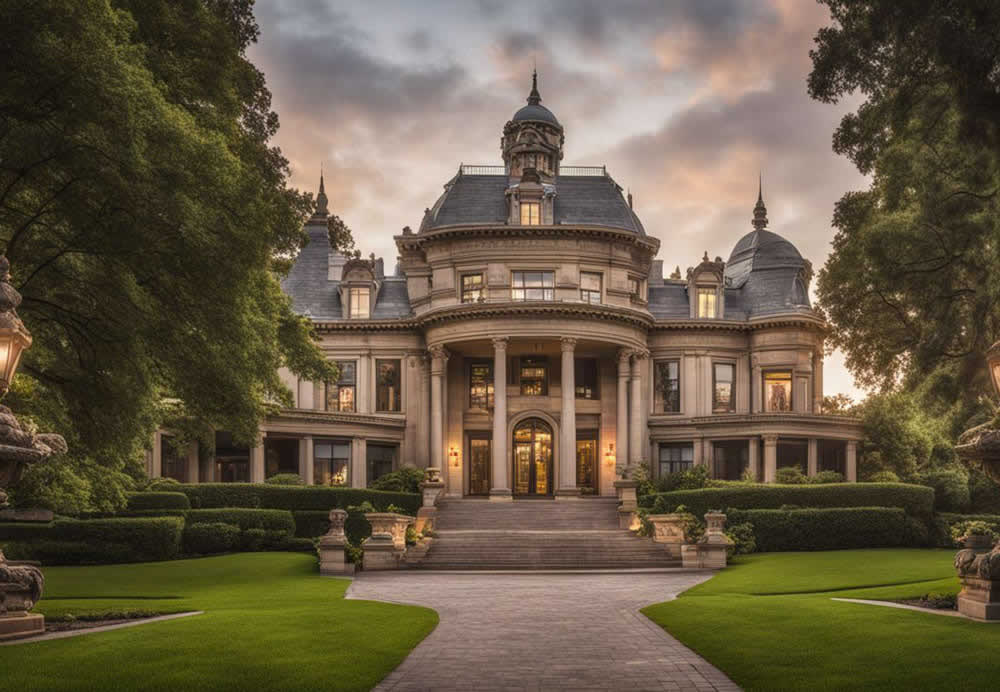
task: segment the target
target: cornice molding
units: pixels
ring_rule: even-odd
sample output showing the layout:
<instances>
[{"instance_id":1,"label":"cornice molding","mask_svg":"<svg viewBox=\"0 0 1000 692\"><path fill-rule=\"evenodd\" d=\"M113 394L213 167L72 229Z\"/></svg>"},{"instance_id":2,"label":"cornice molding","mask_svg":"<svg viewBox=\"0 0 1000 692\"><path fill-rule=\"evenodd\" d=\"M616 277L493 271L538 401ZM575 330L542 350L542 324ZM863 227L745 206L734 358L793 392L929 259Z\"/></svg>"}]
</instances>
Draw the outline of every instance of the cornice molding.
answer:
<instances>
[{"instance_id":1,"label":"cornice molding","mask_svg":"<svg viewBox=\"0 0 1000 692\"><path fill-rule=\"evenodd\" d=\"M488 319L497 317L558 315L581 316L604 320L621 322L647 329L653 324L651 316L637 311L615 306L597 305L581 302L539 302L470 303L444 307L421 314L417 319L420 325L424 326L449 321L468 319Z\"/></svg>"},{"instance_id":2,"label":"cornice molding","mask_svg":"<svg viewBox=\"0 0 1000 692\"><path fill-rule=\"evenodd\" d=\"M574 224L568 225L511 226L498 224L494 225L474 224L455 224L435 228L418 234L393 236L397 246L409 249L416 249L429 242L464 236L515 236L538 237L548 235L554 236L585 235L613 238L626 241L630 244L643 246L655 252L660 248L660 239L650 236L643 236L633 231L611 227Z\"/></svg>"},{"instance_id":3,"label":"cornice molding","mask_svg":"<svg viewBox=\"0 0 1000 692\"><path fill-rule=\"evenodd\" d=\"M338 423L387 426L388 427L405 428L406 422L402 414L398 417L373 414L340 412L331 412L308 409L292 409L284 408L277 415L269 416L267 420L292 420L302 422L325 423Z\"/></svg>"}]
</instances>

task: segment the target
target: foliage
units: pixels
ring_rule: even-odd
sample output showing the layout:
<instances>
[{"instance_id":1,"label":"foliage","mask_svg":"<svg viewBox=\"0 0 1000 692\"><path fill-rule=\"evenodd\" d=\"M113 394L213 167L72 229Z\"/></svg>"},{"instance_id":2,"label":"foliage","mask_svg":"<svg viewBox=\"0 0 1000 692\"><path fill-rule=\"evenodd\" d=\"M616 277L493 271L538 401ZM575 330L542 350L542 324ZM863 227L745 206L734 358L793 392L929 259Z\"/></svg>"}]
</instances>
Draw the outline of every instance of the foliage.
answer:
<instances>
[{"instance_id":1,"label":"foliage","mask_svg":"<svg viewBox=\"0 0 1000 692\"><path fill-rule=\"evenodd\" d=\"M185 554L194 555L203 554L203 555L223 553L232 551L238 546L241 532L239 526L221 522L191 523L185 527L182 538L182 549Z\"/></svg>"},{"instance_id":2,"label":"foliage","mask_svg":"<svg viewBox=\"0 0 1000 692\"><path fill-rule=\"evenodd\" d=\"M334 214L330 214L327 221L328 231L328 237L331 248L335 251L345 256L359 258L361 253L355 249L355 243L351 229L347 225L340 217Z\"/></svg>"},{"instance_id":3,"label":"foliage","mask_svg":"<svg viewBox=\"0 0 1000 692\"><path fill-rule=\"evenodd\" d=\"M969 469L969 477L970 506L973 511L987 513L1000 514L1000 487L978 469Z\"/></svg>"},{"instance_id":4,"label":"foliage","mask_svg":"<svg viewBox=\"0 0 1000 692\"><path fill-rule=\"evenodd\" d=\"M0 4L0 25L19 29L5 34L0 81L0 243L12 266L13 283L25 297L18 312L34 336L34 345L24 356L20 377L30 391L15 387L7 404L48 430L65 434L74 458L53 467L92 485L79 501L87 511L109 511L122 506L152 430L166 419L186 437L206 435L210 425L231 430L243 441L255 436L259 419L290 396L276 372L283 365L316 382L332 377L332 368L318 349L308 322L294 314L274 271L276 256L291 256L305 241L302 222L311 210L311 198L287 187L288 162L270 142L278 127L262 74L246 57L258 34L250 2L142 0L16 0ZM45 487L36 479L28 479L30 489ZM184 405L165 405L165 396Z\"/></svg>"},{"instance_id":5,"label":"foliage","mask_svg":"<svg viewBox=\"0 0 1000 692\"><path fill-rule=\"evenodd\" d=\"M855 403L851 397L843 393L839 393L834 395L824 395L822 403L822 413L826 415L834 415L851 416L855 415Z\"/></svg>"},{"instance_id":6,"label":"foliage","mask_svg":"<svg viewBox=\"0 0 1000 692\"><path fill-rule=\"evenodd\" d=\"M237 526L244 532L252 529L278 532L288 536L294 535L295 529L295 523L291 513L286 510L238 508L215 508L211 509L194 509L187 512L186 520L188 525L199 523L224 523Z\"/></svg>"},{"instance_id":7,"label":"foliage","mask_svg":"<svg viewBox=\"0 0 1000 692\"><path fill-rule=\"evenodd\" d=\"M418 539L418 535L415 528L412 526L408 526L405 532L405 539L406 545L415 545Z\"/></svg>"},{"instance_id":8,"label":"foliage","mask_svg":"<svg viewBox=\"0 0 1000 692\"><path fill-rule=\"evenodd\" d=\"M906 513L901 509L884 507L839 507L788 510L774 509L728 510L727 517L735 524L747 522L753 526L757 549L763 552L825 550L834 550L859 548L894 547L904 545Z\"/></svg>"},{"instance_id":9,"label":"foliage","mask_svg":"<svg viewBox=\"0 0 1000 692\"><path fill-rule=\"evenodd\" d=\"M630 465L625 471L627 475L626 480L632 480L638 483L636 490L637 497L642 497L656 493L656 487L652 480L651 472L649 463L644 463Z\"/></svg>"},{"instance_id":10,"label":"foliage","mask_svg":"<svg viewBox=\"0 0 1000 692\"><path fill-rule=\"evenodd\" d=\"M730 541L730 546L728 552L730 556L735 556L753 553L757 551L757 547L753 524L746 522L735 524L730 524L726 529L725 533Z\"/></svg>"},{"instance_id":11,"label":"foliage","mask_svg":"<svg viewBox=\"0 0 1000 692\"><path fill-rule=\"evenodd\" d=\"M149 479L142 490L152 492L162 491L169 492L177 492L180 482L175 479L167 477L160 477Z\"/></svg>"},{"instance_id":12,"label":"foliage","mask_svg":"<svg viewBox=\"0 0 1000 692\"><path fill-rule=\"evenodd\" d=\"M894 471L876 471L868 476L865 480L868 482L879 483L900 483L900 478Z\"/></svg>"},{"instance_id":13,"label":"foliage","mask_svg":"<svg viewBox=\"0 0 1000 692\"><path fill-rule=\"evenodd\" d=\"M368 485L368 489L385 491L416 493L421 493L420 484L425 480L425 473L423 469L404 467L380 477Z\"/></svg>"},{"instance_id":14,"label":"foliage","mask_svg":"<svg viewBox=\"0 0 1000 692\"><path fill-rule=\"evenodd\" d=\"M933 419L923 408L915 395L905 392L893 392L871 395L858 406L864 432L864 439L860 450L859 471L864 478L880 471L893 471L900 479L911 480L919 470L935 464L951 461L951 444L940 420Z\"/></svg>"},{"instance_id":15,"label":"foliage","mask_svg":"<svg viewBox=\"0 0 1000 692\"><path fill-rule=\"evenodd\" d=\"M305 484L304 480L298 474L286 473L284 474L277 474L270 477L265 480L265 483L272 485L299 486L304 486Z\"/></svg>"},{"instance_id":16,"label":"foliage","mask_svg":"<svg viewBox=\"0 0 1000 692\"><path fill-rule=\"evenodd\" d=\"M22 523L16 524L0 523L0 539L9 558L39 560L46 564L77 564L119 562L138 562L173 559L179 554L184 520L176 517L158 517L154 518L121 518L81 520L61 519L45 524Z\"/></svg>"},{"instance_id":17,"label":"foliage","mask_svg":"<svg viewBox=\"0 0 1000 692\"><path fill-rule=\"evenodd\" d=\"M842 483L845 481L844 475L835 471L826 470L824 471L820 471L813 476L807 478L807 482L813 484Z\"/></svg>"},{"instance_id":18,"label":"foliage","mask_svg":"<svg viewBox=\"0 0 1000 692\"><path fill-rule=\"evenodd\" d=\"M780 484L799 485L807 483L807 478L798 466L788 466L777 469L776 474L776 482Z\"/></svg>"},{"instance_id":19,"label":"foliage","mask_svg":"<svg viewBox=\"0 0 1000 692\"><path fill-rule=\"evenodd\" d=\"M971 536L985 536L995 541L998 537L996 526L981 520L969 520L954 524L951 528L951 534L953 539L960 544L964 538Z\"/></svg>"},{"instance_id":20,"label":"foliage","mask_svg":"<svg viewBox=\"0 0 1000 692\"><path fill-rule=\"evenodd\" d=\"M391 504L386 507L386 512L400 514L409 514L409 512L404 508L394 504Z\"/></svg>"},{"instance_id":21,"label":"foliage","mask_svg":"<svg viewBox=\"0 0 1000 692\"><path fill-rule=\"evenodd\" d=\"M953 512L966 512L970 507L969 477L966 471L957 467L950 467L937 470L931 470L917 475L915 482L934 488L935 492L935 507L936 511Z\"/></svg>"},{"instance_id":22,"label":"foliage","mask_svg":"<svg viewBox=\"0 0 1000 692\"><path fill-rule=\"evenodd\" d=\"M197 484L182 484L178 490L187 494L193 508L240 507L297 510L328 510L336 508L346 509L366 501L374 508L369 511L383 510L391 504L405 508L408 514L415 514L423 502L419 494L379 491L370 489L316 486L300 487L245 483L201 483Z\"/></svg>"},{"instance_id":23,"label":"foliage","mask_svg":"<svg viewBox=\"0 0 1000 692\"><path fill-rule=\"evenodd\" d=\"M357 565L361 565L363 561L363 549L357 545L349 542L345 546L345 562Z\"/></svg>"},{"instance_id":24,"label":"foliage","mask_svg":"<svg viewBox=\"0 0 1000 692\"><path fill-rule=\"evenodd\" d=\"M933 513L934 493L932 489L924 486L892 483L845 483L841 484L801 485L784 485L761 484L749 486L735 486L663 493L658 496L664 499L664 507L669 510L682 505L698 517L713 508L726 508L727 515L732 509L753 509L778 508L788 505L803 507L900 507L909 514L919 517L928 517ZM651 506L658 498L653 497L644 499L644 506Z\"/></svg>"},{"instance_id":25,"label":"foliage","mask_svg":"<svg viewBox=\"0 0 1000 692\"><path fill-rule=\"evenodd\" d=\"M685 470L664 474L655 481L656 492L666 492L676 490L694 489L706 487L710 479L708 465L697 465Z\"/></svg>"},{"instance_id":26,"label":"foliage","mask_svg":"<svg viewBox=\"0 0 1000 692\"><path fill-rule=\"evenodd\" d=\"M129 493L126 509L131 512L148 510L171 509L185 510L190 509L190 504L186 495L179 492L154 492Z\"/></svg>"}]
</instances>

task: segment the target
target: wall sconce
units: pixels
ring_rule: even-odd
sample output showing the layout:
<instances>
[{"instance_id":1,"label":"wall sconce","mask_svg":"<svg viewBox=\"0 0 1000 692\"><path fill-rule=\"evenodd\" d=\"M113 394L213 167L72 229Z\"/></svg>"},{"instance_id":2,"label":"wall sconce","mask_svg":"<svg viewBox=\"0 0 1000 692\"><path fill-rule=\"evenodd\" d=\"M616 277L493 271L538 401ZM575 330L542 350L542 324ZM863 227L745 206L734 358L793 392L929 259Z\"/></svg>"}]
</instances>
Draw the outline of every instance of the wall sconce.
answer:
<instances>
[{"instance_id":1,"label":"wall sconce","mask_svg":"<svg viewBox=\"0 0 1000 692\"><path fill-rule=\"evenodd\" d=\"M452 445L449 452L449 457L452 467L456 468L460 466L460 458L458 449Z\"/></svg>"},{"instance_id":2,"label":"wall sconce","mask_svg":"<svg viewBox=\"0 0 1000 692\"><path fill-rule=\"evenodd\" d=\"M614 447L614 443L611 442L605 455L605 464L610 467L616 465L616 456Z\"/></svg>"}]
</instances>

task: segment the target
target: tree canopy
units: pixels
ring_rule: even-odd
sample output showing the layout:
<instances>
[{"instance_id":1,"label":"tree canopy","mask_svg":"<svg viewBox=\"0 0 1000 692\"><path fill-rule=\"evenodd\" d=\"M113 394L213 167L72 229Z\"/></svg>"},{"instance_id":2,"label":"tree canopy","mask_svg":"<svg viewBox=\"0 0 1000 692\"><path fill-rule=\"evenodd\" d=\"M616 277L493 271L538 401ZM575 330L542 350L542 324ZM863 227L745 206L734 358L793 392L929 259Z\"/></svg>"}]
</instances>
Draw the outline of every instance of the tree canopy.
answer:
<instances>
[{"instance_id":1,"label":"tree canopy","mask_svg":"<svg viewBox=\"0 0 1000 692\"><path fill-rule=\"evenodd\" d=\"M100 479L110 485L138 458L154 427L169 416L172 424L192 436L220 426L249 442L260 418L290 396L276 373L281 365L315 381L332 377L332 369L315 344L309 323L294 314L278 283L278 258L293 255L306 239L301 225L313 206L310 197L287 186L288 162L270 141L279 126L262 73L247 59L246 49L259 35L250 0L9 0L0 5L0 25L17 29L0 32L0 223L0 248L11 261L12 281L24 297L19 313L35 338L9 400L15 411L37 418L41 427L67 435L74 482ZM102 501L94 493L90 503L100 508L117 502L114 493Z\"/></svg>"}]
</instances>

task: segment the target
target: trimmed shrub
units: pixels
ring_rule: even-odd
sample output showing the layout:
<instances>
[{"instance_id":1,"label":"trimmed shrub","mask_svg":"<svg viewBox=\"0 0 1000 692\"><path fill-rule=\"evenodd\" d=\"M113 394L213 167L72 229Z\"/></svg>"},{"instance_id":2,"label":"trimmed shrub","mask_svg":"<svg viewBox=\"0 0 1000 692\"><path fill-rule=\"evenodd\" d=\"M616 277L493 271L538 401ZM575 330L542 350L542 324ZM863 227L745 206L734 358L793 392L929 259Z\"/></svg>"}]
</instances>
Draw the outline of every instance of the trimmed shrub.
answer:
<instances>
[{"instance_id":1,"label":"trimmed shrub","mask_svg":"<svg viewBox=\"0 0 1000 692\"><path fill-rule=\"evenodd\" d=\"M282 474L277 474L270 477L265 480L265 483L271 485L294 486L304 486L305 482L299 474L286 473Z\"/></svg>"},{"instance_id":2,"label":"trimmed shrub","mask_svg":"<svg viewBox=\"0 0 1000 692\"><path fill-rule=\"evenodd\" d=\"M727 519L735 524L746 522L752 524L758 552L831 550L903 546L906 538L906 513L901 508L871 507L802 509L790 510L768 509L731 510Z\"/></svg>"},{"instance_id":3,"label":"trimmed shrub","mask_svg":"<svg viewBox=\"0 0 1000 692\"><path fill-rule=\"evenodd\" d=\"M315 553L317 548L316 544L313 539L309 538L291 537L287 537L273 550L278 550L292 552L298 552Z\"/></svg>"},{"instance_id":4,"label":"trimmed shrub","mask_svg":"<svg viewBox=\"0 0 1000 692\"><path fill-rule=\"evenodd\" d=\"M935 494L935 510L945 512L963 512L968 510L971 504L969 486L969 478L967 473L957 468L951 468L926 472L918 475L916 480L921 484L934 488Z\"/></svg>"},{"instance_id":5,"label":"trimmed shrub","mask_svg":"<svg viewBox=\"0 0 1000 692\"><path fill-rule=\"evenodd\" d=\"M724 532L731 542L729 554L733 556L753 553L757 551L756 539L754 533L754 528L752 524L748 522L743 522L729 526Z\"/></svg>"},{"instance_id":6,"label":"trimmed shrub","mask_svg":"<svg viewBox=\"0 0 1000 692\"><path fill-rule=\"evenodd\" d=\"M148 483L145 488L146 491L153 492L162 491L175 492L180 485L180 482L175 479L166 477L165 477L151 479Z\"/></svg>"},{"instance_id":7,"label":"trimmed shrub","mask_svg":"<svg viewBox=\"0 0 1000 692\"><path fill-rule=\"evenodd\" d=\"M242 551L260 551L281 550L288 540L294 537L282 531L257 528L251 528L241 532L239 540L239 546Z\"/></svg>"},{"instance_id":8,"label":"trimmed shrub","mask_svg":"<svg viewBox=\"0 0 1000 692\"><path fill-rule=\"evenodd\" d=\"M46 524L0 524L0 540L13 558L38 560L48 564L73 564L156 561L176 558L180 550L184 520L176 517L141 517L79 520L71 519L59 519Z\"/></svg>"},{"instance_id":9,"label":"trimmed shrub","mask_svg":"<svg viewBox=\"0 0 1000 692\"><path fill-rule=\"evenodd\" d=\"M416 468L402 468L384 475L375 480L369 485L369 489L374 490L397 492L420 493L420 483L424 481L425 477L425 470Z\"/></svg>"},{"instance_id":10,"label":"trimmed shrub","mask_svg":"<svg viewBox=\"0 0 1000 692\"><path fill-rule=\"evenodd\" d=\"M223 523L236 526L244 532L253 529L279 532L287 536L293 535L295 531L295 523L291 512L282 510L235 508L220 508L216 509L200 509L187 511L187 524L208 523Z\"/></svg>"},{"instance_id":11,"label":"trimmed shrub","mask_svg":"<svg viewBox=\"0 0 1000 692\"><path fill-rule=\"evenodd\" d=\"M172 510L185 510L190 509L191 505L185 493L177 492L156 491L154 492L139 492L129 493L126 510L130 512L167 509Z\"/></svg>"},{"instance_id":12,"label":"trimmed shrub","mask_svg":"<svg viewBox=\"0 0 1000 692\"><path fill-rule=\"evenodd\" d=\"M324 535L329 529L329 512L318 510L301 510L292 512L295 524L295 537L302 538L314 538Z\"/></svg>"},{"instance_id":13,"label":"trimmed shrub","mask_svg":"<svg viewBox=\"0 0 1000 692\"><path fill-rule=\"evenodd\" d=\"M698 465L686 470L668 473L660 477L655 481L656 491L661 492L668 492L676 490L686 490L703 488L711 483L708 466Z\"/></svg>"},{"instance_id":14,"label":"trimmed shrub","mask_svg":"<svg viewBox=\"0 0 1000 692\"><path fill-rule=\"evenodd\" d=\"M844 483L845 479L844 475L838 472L828 470L819 472L814 476L807 478L807 482L811 484Z\"/></svg>"},{"instance_id":15,"label":"trimmed shrub","mask_svg":"<svg viewBox=\"0 0 1000 692\"><path fill-rule=\"evenodd\" d=\"M150 509L146 510L125 511L116 516L133 517L160 517L171 516L184 518L189 510L181 509ZM102 515L95 517L85 517L88 518L104 518Z\"/></svg>"},{"instance_id":16,"label":"trimmed shrub","mask_svg":"<svg viewBox=\"0 0 1000 692\"><path fill-rule=\"evenodd\" d=\"M185 554L216 554L232 551L238 546L241 532L239 527L231 524L216 522L190 524L184 528L182 541L183 549Z\"/></svg>"},{"instance_id":17,"label":"trimmed shrub","mask_svg":"<svg viewBox=\"0 0 1000 692\"><path fill-rule=\"evenodd\" d=\"M243 483L205 483L201 484L181 484L178 489L187 495L193 508L216 508L231 507L294 510L326 510L359 505L366 500L382 511L392 503L406 508L414 515L423 502L420 494L380 491L367 489L317 486L298 487Z\"/></svg>"},{"instance_id":18,"label":"trimmed shrub","mask_svg":"<svg viewBox=\"0 0 1000 692\"><path fill-rule=\"evenodd\" d=\"M712 508L738 509L775 509L787 505L802 507L900 507L913 516L928 517L932 514L934 501L934 490L924 486L894 483L832 483L815 485L787 485L765 484L734 486L662 493L666 510L671 511L679 505L684 505L689 512L701 517ZM647 507L655 501L655 497L647 497L642 501Z\"/></svg>"},{"instance_id":19,"label":"trimmed shrub","mask_svg":"<svg viewBox=\"0 0 1000 692\"><path fill-rule=\"evenodd\" d=\"M866 478L866 482L881 483L898 483L902 480L895 472L887 470L880 471L877 471L871 474Z\"/></svg>"},{"instance_id":20,"label":"trimmed shrub","mask_svg":"<svg viewBox=\"0 0 1000 692\"><path fill-rule=\"evenodd\" d=\"M802 472L800 468L796 466L777 468L776 475L776 482L780 484L795 485L806 484L807 478Z\"/></svg>"}]
</instances>

